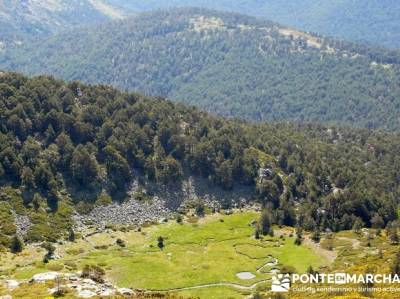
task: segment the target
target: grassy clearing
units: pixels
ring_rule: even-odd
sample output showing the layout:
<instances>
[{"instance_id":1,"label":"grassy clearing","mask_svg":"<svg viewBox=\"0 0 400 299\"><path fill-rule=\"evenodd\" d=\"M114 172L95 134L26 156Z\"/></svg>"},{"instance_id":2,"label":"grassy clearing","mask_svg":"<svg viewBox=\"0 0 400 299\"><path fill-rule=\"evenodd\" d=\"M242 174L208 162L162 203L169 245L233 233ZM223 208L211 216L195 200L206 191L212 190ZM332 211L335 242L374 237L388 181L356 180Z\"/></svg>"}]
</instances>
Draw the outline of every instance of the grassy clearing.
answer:
<instances>
[{"instance_id":1,"label":"grassy clearing","mask_svg":"<svg viewBox=\"0 0 400 299\"><path fill-rule=\"evenodd\" d=\"M337 257L333 264L323 273L342 272L354 274L376 273L377 274L387 274L391 273L391 267L395 254L399 252L400 246L397 244L391 244L383 230L378 236L375 229L369 229L357 234L351 231L343 231L332 235L330 239L325 239L321 242L323 246L332 246L337 253ZM335 298L371 298L388 299L399 298L398 292L383 291L379 292L371 292L367 294L356 292L343 294L343 296L336 296ZM333 298L333 296L329 297L328 293L320 293L307 293L307 298L314 299L326 298ZM300 299L304 298L304 294L292 292L288 295L289 298ZM375 284L375 286L382 289L397 287L392 284ZM348 284L340 286L344 288L348 287L357 288L362 284ZM302 287L308 287L303 284Z\"/></svg>"},{"instance_id":2,"label":"grassy clearing","mask_svg":"<svg viewBox=\"0 0 400 299\"><path fill-rule=\"evenodd\" d=\"M162 290L194 286L219 282L230 282L249 286L258 281L271 278L269 274L256 272L256 270L271 260L270 255L277 257L281 264L289 264L293 266L299 271L305 271L309 264L316 268L325 262L315 255L309 248L293 245L293 238L286 238L282 247L273 247L281 241L276 237L272 241L256 240L252 237L253 229L250 223L259 216L255 213L248 212L229 216L221 216L210 221L206 221L202 224L187 224L181 225L171 222L166 224L150 227L144 231L144 240L136 234L125 236L127 247L122 249L113 247L106 251L98 251L88 254L85 261L80 261L81 265L85 263L97 263L101 261L110 269L108 277L118 285L125 287L142 288L158 290ZM257 276L253 279L244 281L237 278L235 273L249 271ZM162 251L156 246L158 236L163 236L165 240L165 247ZM245 252L237 251L238 244L243 247ZM251 251L256 251L253 256ZM251 254L242 254L247 252Z\"/></svg>"},{"instance_id":3,"label":"grassy clearing","mask_svg":"<svg viewBox=\"0 0 400 299\"><path fill-rule=\"evenodd\" d=\"M277 258L279 262L278 267L289 264L302 273L310 264L315 268L326 264L325 260L310 249L304 246L295 246L293 238L286 237L285 239L266 237L260 241L253 238L254 229L251 225L252 221L258 218L258 213L248 211L231 215L213 215L194 223L179 224L175 222L170 222L143 228L141 232L131 231L127 232L111 231L96 234L72 243L68 243L58 246L58 252L63 258L45 265L41 261L44 252L28 248L19 258L20 266L11 271L16 278L30 278L34 273L49 271L56 268L62 271L75 271L80 269L86 264L96 264L104 268L108 279L120 287L137 288L155 290L168 290L217 283L233 283L249 286L257 282L270 279L269 268L265 267L262 272L256 270ZM207 288L182 291L179 295L190 295L202 298L221 298L221 293L226 298L243 298L249 291L238 290L228 286L215 286ZM250 280L240 280L235 274L244 271L252 272L256 277ZM163 236L165 246L162 251L157 246L158 236ZM126 247L119 247L115 242L119 238L125 241ZM24 257L29 259L30 263L22 264Z\"/></svg>"}]
</instances>

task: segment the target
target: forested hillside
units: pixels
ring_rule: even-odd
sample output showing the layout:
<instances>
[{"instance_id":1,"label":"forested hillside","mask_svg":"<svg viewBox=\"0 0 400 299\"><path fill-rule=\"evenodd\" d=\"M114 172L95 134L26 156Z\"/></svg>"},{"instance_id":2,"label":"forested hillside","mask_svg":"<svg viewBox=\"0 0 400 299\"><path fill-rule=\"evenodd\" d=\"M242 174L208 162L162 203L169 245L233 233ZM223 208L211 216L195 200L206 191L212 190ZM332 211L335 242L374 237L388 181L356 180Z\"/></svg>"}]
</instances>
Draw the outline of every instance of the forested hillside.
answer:
<instances>
[{"instance_id":1,"label":"forested hillside","mask_svg":"<svg viewBox=\"0 0 400 299\"><path fill-rule=\"evenodd\" d=\"M39 1L25 0L21 1L7 0L0 0L0 51L6 47L32 40L71 28L75 26L80 26L105 22L114 19L121 19L125 14L119 7L111 6L100 0L67 0L45 0Z\"/></svg>"},{"instance_id":2,"label":"forested hillside","mask_svg":"<svg viewBox=\"0 0 400 299\"><path fill-rule=\"evenodd\" d=\"M308 0L286 1L270 0L265 1L253 0L238 1L216 0L171 0L167 1L145 0L131 0L127 1L117 0L90 0L78 1L52 0L38 1L26 0L22 1L0 0L0 48L17 43L23 42L27 39L45 36L76 26L91 25L113 19L119 19L131 14L150 10L189 6L237 12L260 17L308 31L342 38L353 41L392 48L400 48L400 3L395 0L370 0L366 2L359 0Z\"/></svg>"},{"instance_id":3,"label":"forested hillside","mask_svg":"<svg viewBox=\"0 0 400 299\"><path fill-rule=\"evenodd\" d=\"M363 42L391 48L400 48L400 2L396 0L298 0L294 1L288 0L267 0L263 1L257 0L232 1L226 0L174 0L166 1L148 0L144 1L140 0L123 1L117 0L106 0L111 5L122 5L135 11L139 11L182 6L191 6L238 12L261 17L301 29L355 41Z\"/></svg>"},{"instance_id":4,"label":"forested hillside","mask_svg":"<svg viewBox=\"0 0 400 299\"><path fill-rule=\"evenodd\" d=\"M211 184L233 192L242 184L254 189L254 199L267 207L276 223L291 225L297 224L307 229L350 229L354 224L382 226L395 219L399 196L400 136L372 131L309 125L301 126L282 124L254 124L214 117L195 109L161 99L144 97L138 94L124 93L106 86L90 86L75 82L67 83L46 77L28 78L17 74L0 73L0 181L1 243L7 247L16 229L13 220L16 215L27 217L32 221L26 239L32 241L45 239L55 240L65 233L73 223L71 218L74 206L79 206L80 212L94 204L114 199L123 200L131 181L139 175L157 184L177 186L186 175L203 176Z\"/></svg>"},{"instance_id":5,"label":"forested hillside","mask_svg":"<svg viewBox=\"0 0 400 299\"><path fill-rule=\"evenodd\" d=\"M49 74L70 80L81 80L91 83L105 83L124 89L136 91L150 95L159 95L200 107L225 116L242 117L251 120L258 120L309 122L323 122L354 125L360 127L396 130L400 128L399 114L400 110L400 56L398 52L377 50L308 34L271 23L240 15L197 9L182 9L163 12L148 13L135 18L81 31L76 30L23 47L6 51L0 57L0 68L34 74Z\"/></svg>"}]
</instances>

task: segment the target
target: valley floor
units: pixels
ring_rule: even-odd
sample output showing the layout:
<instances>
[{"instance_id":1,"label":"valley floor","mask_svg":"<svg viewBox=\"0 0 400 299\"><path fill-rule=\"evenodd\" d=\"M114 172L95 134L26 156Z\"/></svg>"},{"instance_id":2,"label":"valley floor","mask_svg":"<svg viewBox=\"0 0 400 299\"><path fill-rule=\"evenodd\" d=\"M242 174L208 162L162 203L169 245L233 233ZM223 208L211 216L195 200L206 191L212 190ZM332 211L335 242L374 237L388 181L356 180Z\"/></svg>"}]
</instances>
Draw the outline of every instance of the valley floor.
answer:
<instances>
[{"instance_id":1,"label":"valley floor","mask_svg":"<svg viewBox=\"0 0 400 299\"><path fill-rule=\"evenodd\" d=\"M45 252L39 245L29 245L19 255L1 254L0 269L3 280L13 279L19 282L19 286L12 289L0 286L0 296L9 294L16 298L46 298L50 296L49 289L54 288L54 280L43 283L31 283L27 282L36 274L49 272L66 273L78 273L86 265L97 265L105 270L105 277L110 286L110 292L119 292L116 286L138 292L144 296L159 295L171 296L175 295L190 298L243 298L257 292L266 293L270 292L272 275L284 267L290 267L298 273L303 273L311 266L315 269L319 269L321 273L346 269L362 272L366 262L371 266L379 265L379 259L388 259L388 255L393 254L397 247L388 245L383 236L367 237L367 231L356 234L352 232L325 235L320 243L311 242L309 235L305 234L303 244L299 246L294 245L294 228L276 228L274 237L265 236L259 240L254 238L254 220L258 219L259 214L250 210L236 211L233 215L213 214L200 219L194 216L186 217L181 225L173 221L130 230L119 228L111 228L97 232L93 229L86 231L74 242L66 242L57 245L56 259L46 264L42 262ZM69 289L65 298L74 298L79 294L83 297L86 285L81 284L76 290ZM310 294L309 298L331 298L321 294ZM164 240L164 248L160 249L157 245L160 235ZM289 298L303 298L304 294L294 294ZM91 287L96 295L101 291L95 287ZM125 246L119 246L116 240L122 240ZM383 255L381 246L385 247Z\"/></svg>"}]
</instances>

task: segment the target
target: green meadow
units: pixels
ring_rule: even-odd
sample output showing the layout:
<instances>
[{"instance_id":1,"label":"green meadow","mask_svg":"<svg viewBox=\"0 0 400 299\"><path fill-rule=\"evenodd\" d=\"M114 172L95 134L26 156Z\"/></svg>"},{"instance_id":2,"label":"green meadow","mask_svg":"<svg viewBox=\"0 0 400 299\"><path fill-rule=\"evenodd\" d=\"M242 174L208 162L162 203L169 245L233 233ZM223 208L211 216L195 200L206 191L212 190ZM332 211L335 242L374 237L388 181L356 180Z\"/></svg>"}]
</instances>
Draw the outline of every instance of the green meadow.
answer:
<instances>
[{"instance_id":1,"label":"green meadow","mask_svg":"<svg viewBox=\"0 0 400 299\"><path fill-rule=\"evenodd\" d=\"M277 229L274 237L266 236L258 240L253 237L254 229L252 222L258 218L259 214L249 211L229 215L216 214L200 218L194 223L185 222L181 225L173 221L143 228L139 231L124 232L111 230L60 245L58 251L62 258L44 265L39 258L41 254L40 250L27 249L13 269L7 270L18 278L29 278L35 273L53 270L69 272L78 270L87 264L99 265L106 270L107 279L118 286L153 291L172 291L182 295L215 298L221 298L221 294L234 298L240 298L256 290L269 289L272 268L278 268L289 265L299 272L304 272L310 265L316 268L328 264L324 258L308 247L294 245L294 238L289 236L290 231ZM251 272L255 278L243 280L235 275L240 272ZM164 249L157 247L157 239L160 235L164 238ZM125 248L116 244L116 239L122 239L125 243ZM25 265L22 260L31 260Z\"/></svg>"}]
</instances>

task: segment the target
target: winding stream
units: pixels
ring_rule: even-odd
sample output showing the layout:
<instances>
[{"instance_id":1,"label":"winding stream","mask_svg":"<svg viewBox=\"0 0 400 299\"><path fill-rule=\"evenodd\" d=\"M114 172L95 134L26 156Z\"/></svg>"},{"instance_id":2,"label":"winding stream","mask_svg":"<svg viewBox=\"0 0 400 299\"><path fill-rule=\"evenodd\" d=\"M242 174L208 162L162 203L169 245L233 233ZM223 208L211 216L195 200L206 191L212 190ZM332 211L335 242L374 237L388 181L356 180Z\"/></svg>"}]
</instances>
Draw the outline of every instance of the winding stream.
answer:
<instances>
[{"instance_id":1,"label":"winding stream","mask_svg":"<svg viewBox=\"0 0 400 299\"><path fill-rule=\"evenodd\" d=\"M272 278L268 278L259 281L249 286L242 285L237 283L222 282L216 283L203 284L199 285L185 287L175 288L159 290L146 290L145 293L160 293L167 292L182 291L189 290L206 288L211 287L226 286L231 287L242 290L253 290L259 285L266 282L270 282ZM266 263L257 269L256 272L262 274L274 274L276 273L276 269L274 268L269 271L270 272L262 273L261 270L266 267L276 266L278 264L278 260L275 258L271 256L274 260L272 262L270 261Z\"/></svg>"}]
</instances>

